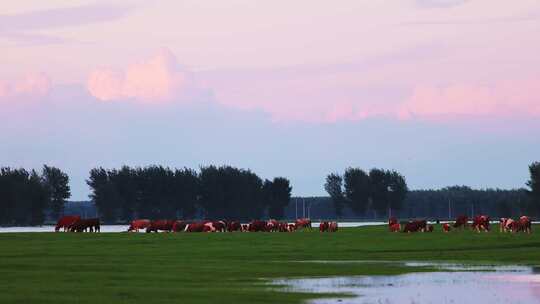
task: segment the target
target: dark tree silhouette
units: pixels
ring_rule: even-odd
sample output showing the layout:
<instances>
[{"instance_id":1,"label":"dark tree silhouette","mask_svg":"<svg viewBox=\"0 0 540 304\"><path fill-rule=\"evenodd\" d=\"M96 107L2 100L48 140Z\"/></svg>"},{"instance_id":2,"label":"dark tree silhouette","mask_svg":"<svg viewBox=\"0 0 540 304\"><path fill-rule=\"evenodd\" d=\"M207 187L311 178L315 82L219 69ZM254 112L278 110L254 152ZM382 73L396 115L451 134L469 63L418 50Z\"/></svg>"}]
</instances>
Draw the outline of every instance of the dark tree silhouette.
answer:
<instances>
[{"instance_id":1,"label":"dark tree silhouette","mask_svg":"<svg viewBox=\"0 0 540 304\"><path fill-rule=\"evenodd\" d=\"M345 198L343 192L343 178L337 173L331 173L326 177L326 181L324 186L325 190L329 195L332 200L333 205L338 219L342 214L345 203Z\"/></svg>"},{"instance_id":2,"label":"dark tree silhouette","mask_svg":"<svg viewBox=\"0 0 540 304\"><path fill-rule=\"evenodd\" d=\"M370 197L372 191L370 178L366 172L361 169L357 168L348 168L345 172L344 177L345 197L347 198L347 202L351 209L358 215L365 213L366 209L367 209Z\"/></svg>"},{"instance_id":3,"label":"dark tree silhouette","mask_svg":"<svg viewBox=\"0 0 540 304\"><path fill-rule=\"evenodd\" d=\"M529 187L530 203L531 201L530 207L531 211L535 212L536 214L540 214L540 162L533 162L529 167L530 178L526 185Z\"/></svg>"},{"instance_id":4,"label":"dark tree silhouette","mask_svg":"<svg viewBox=\"0 0 540 304\"><path fill-rule=\"evenodd\" d=\"M56 219L62 214L66 200L70 198L71 194L70 192L69 179L68 175L57 168L44 165L42 172L42 182L47 191L50 198L50 202L49 206L51 210L51 216Z\"/></svg>"}]
</instances>

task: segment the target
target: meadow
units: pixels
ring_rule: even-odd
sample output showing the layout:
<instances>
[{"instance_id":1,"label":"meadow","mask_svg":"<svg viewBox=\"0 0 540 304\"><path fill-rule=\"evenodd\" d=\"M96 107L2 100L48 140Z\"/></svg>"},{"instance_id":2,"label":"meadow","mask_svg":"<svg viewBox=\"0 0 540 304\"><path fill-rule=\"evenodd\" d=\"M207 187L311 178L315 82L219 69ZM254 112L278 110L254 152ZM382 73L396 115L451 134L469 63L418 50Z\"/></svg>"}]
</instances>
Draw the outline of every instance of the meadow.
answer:
<instances>
[{"instance_id":1,"label":"meadow","mask_svg":"<svg viewBox=\"0 0 540 304\"><path fill-rule=\"evenodd\" d=\"M292 277L315 277L345 275L378 275L399 274L412 270L399 264L349 263L305 263L319 260L344 261L370 260L377 261L439 261L482 264L517 264L540 265L540 234L502 234L495 230L489 233L477 233L470 231L443 233L438 226L433 233L404 234L388 232L386 226L370 226L358 228L345 228L335 233L320 233L316 230L291 233L182 233L139 234L117 233L88 234L66 233L0 233L0 303L252 303L298 303L321 295L282 292L267 285L269 279ZM418 268L417 271L429 271L429 268Z\"/></svg>"}]
</instances>

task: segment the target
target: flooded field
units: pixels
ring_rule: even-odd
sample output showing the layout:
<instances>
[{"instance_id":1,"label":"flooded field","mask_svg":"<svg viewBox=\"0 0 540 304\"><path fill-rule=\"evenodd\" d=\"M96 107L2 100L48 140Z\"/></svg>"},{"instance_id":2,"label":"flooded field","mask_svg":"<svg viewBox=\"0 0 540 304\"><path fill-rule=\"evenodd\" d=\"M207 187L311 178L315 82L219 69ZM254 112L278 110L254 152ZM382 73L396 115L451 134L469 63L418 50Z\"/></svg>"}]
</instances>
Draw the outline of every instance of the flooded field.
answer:
<instances>
[{"instance_id":1,"label":"flooded field","mask_svg":"<svg viewBox=\"0 0 540 304\"><path fill-rule=\"evenodd\" d=\"M0 233L5 233L28 232L54 232L54 225L45 225L44 226L22 227L0 227ZM127 231L129 225L101 225L101 232L110 233ZM380 222L344 222L339 224L340 227L357 227L366 226L381 225L386 223ZM313 224L313 228L318 228L319 224L318 222Z\"/></svg>"},{"instance_id":2,"label":"flooded field","mask_svg":"<svg viewBox=\"0 0 540 304\"><path fill-rule=\"evenodd\" d=\"M291 279L276 280L271 283L283 286L286 291L321 293L339 293L353 296L314 300L310 303L373 304L392 304L465 303L485 304L500 303L527 304L540 303L540 273L537 268L520 266L505 266L501 267L489 266L468 266L447 264L405 263L408 267L434 266L440 270L436 272L418 273L390 276L364 276L321 278Z\"/></svg>"}]
</instances>

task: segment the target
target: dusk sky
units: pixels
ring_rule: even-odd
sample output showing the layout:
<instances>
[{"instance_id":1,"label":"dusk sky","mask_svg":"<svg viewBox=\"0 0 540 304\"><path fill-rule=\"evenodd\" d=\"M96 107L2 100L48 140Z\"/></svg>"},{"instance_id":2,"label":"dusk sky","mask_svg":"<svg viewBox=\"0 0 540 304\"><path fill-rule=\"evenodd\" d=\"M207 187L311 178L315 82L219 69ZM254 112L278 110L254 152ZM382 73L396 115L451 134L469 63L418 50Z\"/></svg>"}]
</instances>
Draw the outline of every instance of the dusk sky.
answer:
<instances>
[{"instance_id":1,"label":"dusk sky","mask_svg":"<svg viewBox=\"0 0 540 304\"><path fill-rule=\"evenodd\" d=\"M71 176L72 200L88 199L89 190L85 182L91 167L107 167L159 165L197 168L202 165L231 165L250 169L264 178L283 176L291 179L294 195L324 195L324 176L351 166L367 169L374 167L394 169L404 174L411 189L436 188L458 184L480 188L491 187L510 188L523 187L528 177L527 165L540 158L540 1L536 0L324 0L236 0L126 1L23 0L0 3L0 166L39 168L45 163L65 170Z\"/></svg>"}]
</instances>

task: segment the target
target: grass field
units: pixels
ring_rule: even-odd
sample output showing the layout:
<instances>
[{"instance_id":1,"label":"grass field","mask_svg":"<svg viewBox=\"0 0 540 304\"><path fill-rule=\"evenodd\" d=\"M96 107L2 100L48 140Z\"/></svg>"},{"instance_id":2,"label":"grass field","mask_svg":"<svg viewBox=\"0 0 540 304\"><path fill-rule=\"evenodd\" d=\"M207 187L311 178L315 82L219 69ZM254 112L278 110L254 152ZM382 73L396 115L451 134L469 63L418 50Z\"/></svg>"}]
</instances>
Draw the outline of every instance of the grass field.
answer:
<instances>
[{"instance_id":1,"label":"grass field","mask_svg":"<svg viewBox=\"0 0 540 304\"><path fill-rule=\"evenodd\" d=\"M540 264L540 234L514 234L459 232L443 234L438 226L435 233L404 234L387 232L386 227L367 227L342 229L336 234L322 234L317 231L289 233L139 234L115 233L101 234L45 233L14 233L0 234L0 303L203 303L296 303L320 295L279 292L268 288L266 279L287 277L377 274L398 274L411 270L395 264L331 263L301 263L297 261L324 260L450 261L469 263Z\"/></svg>"}]
</instances>

